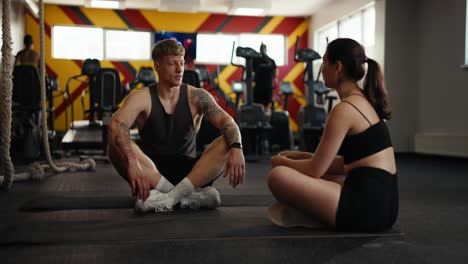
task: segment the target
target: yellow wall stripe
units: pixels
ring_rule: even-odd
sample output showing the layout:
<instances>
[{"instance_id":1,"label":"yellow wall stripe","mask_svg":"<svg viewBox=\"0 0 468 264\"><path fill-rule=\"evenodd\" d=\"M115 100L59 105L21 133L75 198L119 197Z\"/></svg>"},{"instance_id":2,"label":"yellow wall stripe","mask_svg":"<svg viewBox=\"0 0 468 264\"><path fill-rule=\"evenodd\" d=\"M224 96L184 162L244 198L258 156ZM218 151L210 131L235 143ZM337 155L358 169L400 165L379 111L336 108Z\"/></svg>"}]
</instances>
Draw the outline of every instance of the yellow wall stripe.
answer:
<instances>
[{"instance_id":1,"label":"yellow wall stripe","mask_svg":"<svg viewBox=\"0 0 468 264\"><path fill-rule=\"evenodd\" d=\"M295 44L297 36L302 36L308 29L309 20L307 19L305 19L293 32L289 35L287 43L289 49Z\"/></svg>"},{"instance_id":2,"label":"yellow wall stripe","mask_svg":"<svg viewBox=\"0 0 468 264\"><path fill-rule=\"evenodd\" d=\"M225 94L229 96L233 100L235 96L236 95L232 94L231 88L231 84L227 82L227 81L232 74L236 71L238 67L231 65L227 65L220 73L218 77L219 85L219 86Z\"/></svg>"},{"instance_id":3,"label":"yellow wall stripe","mask_svg":"<svg viewBox=\"0 0 468 264\"><path fill-rule=\"evenodd\" d=\"M289 123L293 132L297 132L298 128L298 124L290 117L289 118Z\"/></svg>"},{"instance_id":4,"label":"yellow wall stripe","mask_svg":"<svg viewBox=\"0 0 468 264\"><path fill-rule=\"evenodd\" d=\"M294 91L295 97L301 105L304 105L305 104L305 100L303 97L303 95L299 88L296 87L294 83L294 82L303 71L304 69L304 64L302 63L297 63L288 73L283 79L283 80L291 83L293 87Z\"/></svg>"},{"instance_id":5,"label":"yellow wall stripe","mask_svg":"<svg viewBox=\"0 0 468 264\"><path fill-rule=\"evenodd\" d=\"M138 73L138 70L142 67L152 67L153 69L153 62L151 61L128 61L128 62Z\"/></svg>"},{"instance_id":6,"label":"yellow wall stripe","mask_svg":"<svg viewBox=\"0 0 468 264\"><path fill-rule=\"evenodd\" d=\"M291 81L292 88L293 86L294 93L294 97L298 102L302 106L306 104L305 98L301 92L300 91L298 87L292 82Z\"/></svg>"},{"instance_id":7,"label":"yellow wall stripe","mask_svg":"<svg viewBox=\"0 0 468 264\"><path fill-rule=\"evenodd\" d=\"M180 13L166 12L162 12L147 10L140 10L141 13L153 27L156 30L164 30L168 31L181 32L192 33L196 31L200 26L210 15L206 13Z\"/></svg>"},{"instance_id":8,"label":"yellow wall stripe","mask_svg":"<svg viewBox=\"0 0 468 264\"><path fill-rule=\"evenodd\" d=\"M63 11L59 6L53 5L45 5L45 9L44 13L45 15L46 23L52 27L52 26L57 25L73 25L75 24Z\"/></svg>"},{"instance_id":9,"label":"yellow wall stripe","mask_svg":"<svg viewBox=\"0 0 468 264\"><path fill-rule=\"evenodd\" d=\"M261 34L269 34L286 18L282 16L277 16L279 17L274 17L258 32Z\"/></svg>"},{"instance_id":10,"label":"yellow wall stripe","mask_svg":"<svg viewBox=\"0 0 468 264\"><path fill-rule=\"evenodd\" d=\"M79 8L83 13L94 25L98 27L122 29L128 29L128 26L113 10L103 9L83 8Z\"/></svg>"}]
</instances>

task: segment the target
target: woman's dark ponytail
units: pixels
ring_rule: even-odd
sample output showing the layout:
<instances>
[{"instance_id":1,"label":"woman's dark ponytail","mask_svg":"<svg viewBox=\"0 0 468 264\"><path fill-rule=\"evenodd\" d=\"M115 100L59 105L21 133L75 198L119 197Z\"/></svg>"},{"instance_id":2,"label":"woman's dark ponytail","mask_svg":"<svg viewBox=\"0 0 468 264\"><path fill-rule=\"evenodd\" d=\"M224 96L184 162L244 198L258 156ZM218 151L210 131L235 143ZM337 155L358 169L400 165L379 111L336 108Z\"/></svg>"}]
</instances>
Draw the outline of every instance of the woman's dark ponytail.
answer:
<instances>
[{"instance_id":1,"label":"woman's dark ponytail","mask_svg":"<svg viewBox=\"0 0 468 264\"><path fill-rule=\"evenodd\" d=\"M365 74L365 69L364 65L367 61L368 66L367 73L364 82L363 91L381 119L391 119L391 111L389 110L388 95L385 87L384 86L383 75L379 65L376 61L366 57L363 46L354 40L347 38L340 38L334 40L328 44L327 48L328 60L332 63L339 61L343 64L345 77L357 82L363 78Z\"/></svg>"},{"instance_id":2,"label":"woman's dark ponytail","mask_svg":"<svg viewBox=\"0 0 468 264\"><path fill-rule=\"evenodd\" d=\"M363 92L367 97L381 119L389 120L392 116L391 111L387 108L389 107L388 100L388 95L385 87L384 86L383 76L382 72L378 63L372 59L368 58L367 57L366 61L368 65L367 72L364 82Z\"/></svg>"}]
</instances>

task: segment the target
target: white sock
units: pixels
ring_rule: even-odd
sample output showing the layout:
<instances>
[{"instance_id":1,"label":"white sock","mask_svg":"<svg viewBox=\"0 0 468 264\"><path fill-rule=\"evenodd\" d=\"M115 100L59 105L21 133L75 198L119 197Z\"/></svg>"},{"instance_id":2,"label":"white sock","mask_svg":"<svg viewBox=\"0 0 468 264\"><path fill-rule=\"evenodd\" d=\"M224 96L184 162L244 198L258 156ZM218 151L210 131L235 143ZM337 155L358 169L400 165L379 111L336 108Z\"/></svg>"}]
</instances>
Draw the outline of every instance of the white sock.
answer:
<instances>
[{"instance_id":1,"label":"white sock","mask_svg":"<svg viewBox=\"0 0 468 264\"><path fill-rule=\"evenodd\" d=\"M176 204L185 196L191 193L195 190L194 186L188 178L185 178L180 182L170 191L169 190L168 197L172 199L170 206L174 206Z\"/></svg>"},{"instance_id":2,"label":"white sock","mask_svg":"<svg viewBox=\"0 0 468 264\"><path fill-rule=\"evenodd\" d=\"M160 181L159 179L157 186L153 189L157 190L162 193L167 193L175 186L170 182L161 174L160 177Z\"/></svg>"}]
</instances>

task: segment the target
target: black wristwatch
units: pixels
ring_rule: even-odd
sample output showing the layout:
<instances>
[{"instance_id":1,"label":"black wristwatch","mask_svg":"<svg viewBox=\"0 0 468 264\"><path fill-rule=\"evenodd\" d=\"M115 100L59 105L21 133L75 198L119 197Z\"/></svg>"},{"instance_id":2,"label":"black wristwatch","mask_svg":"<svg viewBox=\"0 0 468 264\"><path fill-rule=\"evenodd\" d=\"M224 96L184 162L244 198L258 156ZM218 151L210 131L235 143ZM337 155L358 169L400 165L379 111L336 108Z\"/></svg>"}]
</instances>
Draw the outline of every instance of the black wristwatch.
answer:
<instances>
[{"instance_id":1,"label":"black wristwatch","mask_svg":"<svg viewBox=\"0 0 468 264\"><path fill-rule=\"evenodd\" d=\"M237 142L235 142L231 144L229 148L231 149L232 148L237 148L242 149L242 147L241 143Z\"/></svg>"}]
</instances>

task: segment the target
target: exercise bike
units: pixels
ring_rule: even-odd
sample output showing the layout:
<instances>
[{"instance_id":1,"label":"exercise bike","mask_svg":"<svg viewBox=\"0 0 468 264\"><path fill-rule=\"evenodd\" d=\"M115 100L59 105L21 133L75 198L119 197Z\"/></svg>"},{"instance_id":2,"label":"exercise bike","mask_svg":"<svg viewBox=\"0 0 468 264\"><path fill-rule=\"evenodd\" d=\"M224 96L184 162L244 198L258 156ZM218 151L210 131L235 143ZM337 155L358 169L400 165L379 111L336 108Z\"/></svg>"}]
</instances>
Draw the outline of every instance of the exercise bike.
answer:
<instances>
[{"instance_id":1,"label":"exercise bike","mask_svg":"<svg viewBox=\"0 0 468 264\"><path fill-rule=\"evenodd\" d=\"M283 96L282 111L275 109L275 103L272 99L271 108L271 115L269 121L272 127L272 131L269 135L268 140L269 140L270 152L275 152L283 150L289 150L293 148L293 136L291 127L289 121L289 113L287 109L289 97L293 93L293 89L291 83L283 81L280 84L280 94Z\"/></svg>"},{"instance_id":2,"label":"exercise bike","mask_svg":"<svg viewBox=\"0 0 468 264\"><path fill-rule=\"evenodd\" d=\"M245 59L246 65L236 64L233 61L233 56L235 43L233 43L231 58L231 65L243 68L243 79L240 86L236 84L232 86L236 89L237 98L236 103L237 110L235 119L240 129L242 136L242 143L246 159L253 159L255 160L267 155L269 147L268 144L268 133L271 131L272 127L269 122L262 105L253 102L253 89L252 85L253 81L252 75L254 58L261 58L262 55L250 47L236 47L236 56L241 57ZM241 88L246 97L243 104L239 106L239 97Z\"/></svg>"},{"instance_id":3,"label":"exercise bike","mask_svg":"<svg viewBox=\"0 0 468 264\"><path fill-rule=\"evenodd\" d=\"M298 49L299 37L297 38L294 58L296 62L302 62L306 63L306 68L304 74L304 81L306 88L306 105L301 108L298 117L299 148L304 151L314 152L320 141L327 115L324 105L325 100L329 100L328 111L330 111L333 105L333 100L338 97L332 96L328 96L330 89L326 88L323 82L319 81L320 71L315 81L313 77L313 61L321 59L321 56L314 50L308 48Z\"/></svg>"}]
</instances>

